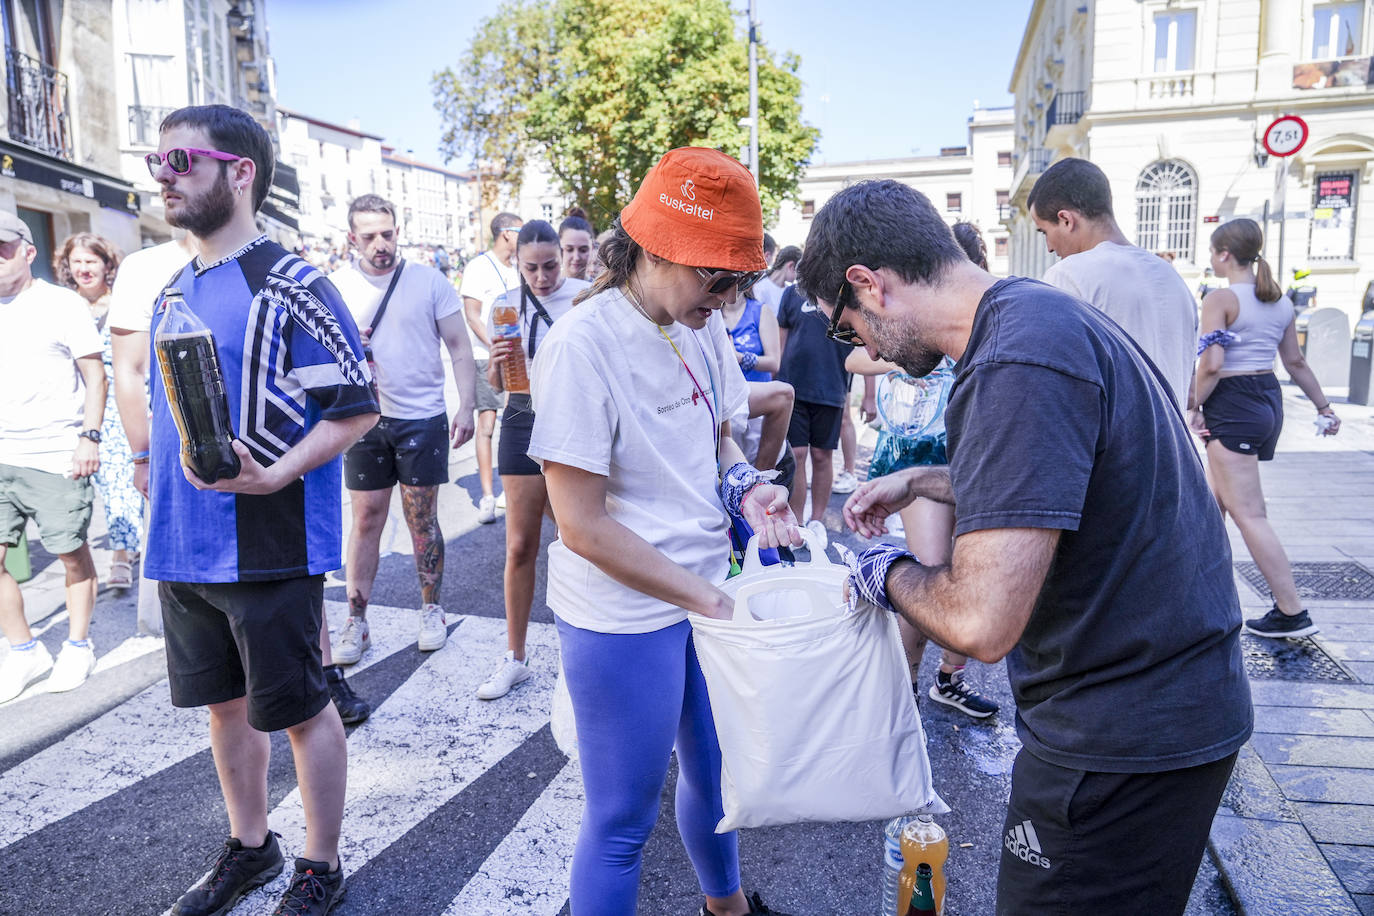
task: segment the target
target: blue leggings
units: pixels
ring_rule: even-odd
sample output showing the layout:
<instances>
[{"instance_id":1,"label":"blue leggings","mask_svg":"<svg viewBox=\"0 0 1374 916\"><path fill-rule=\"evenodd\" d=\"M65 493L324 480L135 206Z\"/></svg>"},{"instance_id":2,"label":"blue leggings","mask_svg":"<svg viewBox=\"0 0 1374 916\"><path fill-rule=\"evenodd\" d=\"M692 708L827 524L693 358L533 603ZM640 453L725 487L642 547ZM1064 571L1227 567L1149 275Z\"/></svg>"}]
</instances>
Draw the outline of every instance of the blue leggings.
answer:
<instances>
[{"instance_id":1,"label":"blue leggings","mask_svg":"<svg viewBox=\"0 0 1374 916\"><path fill-rule=\"evenodd\" d=\"M679 832L705 895L728 898L740 888L737 833L717 834L713 831L723 814L720 782L721 754L705 685L686 621L645 634L608 634L579 629L558 618L563 665L575 716L586 800L571 873L571 910L574 916L634 916L643 850L655 823L672 750L677 747L679 769L676 793L676 816Z\"/></svg>"}]
</instances>

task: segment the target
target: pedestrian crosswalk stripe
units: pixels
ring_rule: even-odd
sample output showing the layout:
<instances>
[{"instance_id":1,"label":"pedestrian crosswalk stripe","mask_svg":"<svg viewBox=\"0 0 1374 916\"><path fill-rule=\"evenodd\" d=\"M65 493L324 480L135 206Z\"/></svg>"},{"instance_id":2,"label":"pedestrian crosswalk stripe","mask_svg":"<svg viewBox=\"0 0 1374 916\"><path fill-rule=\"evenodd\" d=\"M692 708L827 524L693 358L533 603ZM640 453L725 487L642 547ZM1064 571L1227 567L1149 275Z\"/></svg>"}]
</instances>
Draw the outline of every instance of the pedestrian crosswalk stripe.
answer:
<instances>
[{"instance_id":1,"label":"pedestrian crosswalk stripe","mask_svg":"<svg viewBox=\"0 0 1374 916\"><path fill-rule=\"evenodd\" d=\"M173 708L165 678L56 743L0 774L0 850L44 827L209 748L207 713L202 709ZM350 672L362 670L415 643L416 610L378 606L369 608L374 646ZM348 606L329 601L331 618L340 619Z\"/></svg>"},{"instance_id":2,"label":"pedestrian crosswalk stripe","mask_svg":"<svg viewBox=\"0 0 1374 916\"><path fill-rule=\"evenodd\" d=\"M443 916L508 916L513 912L535 916L557 916L567 901L572 854L581 813L583 794L579 763L572 761L566 764L444 912Z\"/></svg>"},{"instance_id":3,"label":"pedestrian crosswalk stripe","mask_svg":"<svg viewBox=\"0 0 1374 916\"><path fill-rule=\"evenodd\" d=\"M431 656L349 738L349 777L340 853L347 871L358 869L547 724L556 667L556 631L551 625L531 624L528 640L534 677L498 702L477 701L474 691L505 652L505 621L497 618L464 617L444 648ZM281 846L288 856L299 854L305 844L305 825L299 790L295 789L268 815L271 828L281 834ZM289 867L280 878L247 896L235 910L236 916L266 916L277 905L290 877Z\"/></svg>"}]
</instances>

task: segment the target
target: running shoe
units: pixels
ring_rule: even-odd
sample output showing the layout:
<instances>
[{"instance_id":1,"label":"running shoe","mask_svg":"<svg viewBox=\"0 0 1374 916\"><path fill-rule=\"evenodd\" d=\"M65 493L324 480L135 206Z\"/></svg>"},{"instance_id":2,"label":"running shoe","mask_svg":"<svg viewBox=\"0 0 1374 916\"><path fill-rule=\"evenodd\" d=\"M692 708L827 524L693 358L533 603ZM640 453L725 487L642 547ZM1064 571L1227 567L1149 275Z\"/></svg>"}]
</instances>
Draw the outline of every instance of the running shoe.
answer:
<instances>
[{"instance_id":1,"label":"running shoe","mask_svg":"<svg viewBox=\"0 0 1374 916\"><path fill-rule=\"evenodd\" d=\"M331 648L333 663L339 665L351 665L357 663L370 647L370 627L365 617L349 615L339 632Z\"/></svg>"},{"instance_id":2,"label":"running shoe","mask_svg":"<svg viewBox=\"0 0 1374 916\"><path fill-rule=\"evenodd\" d=\"M272 912L272 916L325 916L344 899L346 888L342 866L330 871L327 863L297 857L295 861L295 870L290 884L277 907Z\"/></svg>"},{"instance_id":3,"label":"running shoe","mask_svg":"<svg viewBox=\"0 0 1374 916\"><path fill-rule=\"evenodd\" d=\"M490 524L496 522L496 501L494 497L490 495L486 495L480 498L479 504L478 521L482 524Z\"/></svg>"},{"instance_id":4,"label":"running shoe","mask_svg":"<svg viewBox=\"0 0 1374 916\"><path fill-rule=\"evenodd\" d=\"M508 650L500 664L490 677L477 688L475 696L483 700L491 700L504 696L515 686L529 679L532 673L528 665L528 655L524 661L516 660L513 651Z\"/></svg>"},{"instance_id":5,"label":"running shoe","mask_svg":"<svg viewBox=\"0 0 1374 916\"><path fill-rule=\"evenodd\" d=\"M964 671L955 671L951 675L939 670L936 683L929 688L929 695L933 700L955 708L974 718L985 718L997 712L999 705L983 696L964 680Z\"/></svg>"},{"instance_id":6,"label":"running shoe","mask_svg":"<svg viewBox=\"0 0 1374 916\"><path fill-rule=\"evenodd\" d=\"M813 519L807 523L805 527L811 536L808 546L813 553L824 553L828 546L828 533L822 521L818 519Z\"/></svg>"},{"instance_id":7,"label":"running shoe","mask_svg":"<svg viewBox=\"0 0 1374 916\"><path fill-rule=\"evenodd\" d=\"M47 674L53 667L53 659L48 649L38 642L30 649L22 651L11 649L0 667L0 703L15 699L31 684Z\"/></svg>"},{"instance_id":8,"label":"running shoe","mask_svg":"<svg viewBox=\"0 0 1374 916\"><path fill-rule=\"evenodd\" d=\"M752 916L788 916L790 915L771 908L764 904L759 894L756 892L746 897L750 907L748 913ZM716 916L713 912L704 904L699 912L699 916Z\"/></svg>"},{"instance_id":9,"label":"running shoe","mask_svg":"<svg viewBox=\"0 0 1374 916\"><path fill-rule=\"evenodd\" d=\"M75 689L83 684L94 670L96 663L93 643L88 639L85 646L74 645L70 642L64 642L52 669L47 685L48 692L63 692Z\"/></svg>"},{"instance_id":10,"label":"running shoe","mask_svg":"<svg viewBox=\"0 0 1374 916\"><path fill-rule=\"evenodd\" d=\"M437 651L445 645L447 637L447 628L444 610L439 604L425 604L420 612L420 623L418 637L418 647L421 652Z\"/></svg>"},{"instance_id":11,"label":"running shoe","mask_svg":"<svg viewBox=\"0 0 1374 916\"><path fill-rule=\"evenodd\" d=\"M506 493L504 490L496 495L494 507L498 510L505 511L507 507L506 498Z\"/></svg>"},{"instance_id":12,"label":"running shoe","mask_svg":"<svg viewBox=\"0 0 1374 916\"><path fill-rule=\"evenodd\" d=\"M1275 606L1263 617L1245 620L1245 630L1257 636L1271 638L1299 638L1309 636L1319 632L1319 628L1313 623L1306 609L1295 615L1286 615Z\"/></svg>"},{"instance_id":13,"label":"running shoe","mask_svg":"<svg viewBox=\"0 0 1374 916\"><path fill-rule=\"evenodd\" d=\"M852 493L857 489L859 482L854 474L845 470L835 477L832 484L832 492L843 495Z\"/></svg>"},{"instance_id":14,"label":"running shoe","mask_svg":"<svg viewBox=\"0 0 1374 916\"><path fill-rule=\"evenodd\" d=\"M202 881L181 897L172 908L172 916L220 916L229 912L244 895L276 878L282 872L284 861L275 834L269 830L266 841L261 848L245 848L238 839L232 837L227 840L209 872Z\"/></svg>"},{"instance_id":15,"label":"running shoe","mask_svg":"<svg viewBox=\"0 0 1374 916\"><path fill-rule=\"evenodd\" d=\"M337 663L324 667L324 669L332 700L344 724L354 724L364 721L370 714L370 705L355 693Z\"/></svg>"}]
</instances>

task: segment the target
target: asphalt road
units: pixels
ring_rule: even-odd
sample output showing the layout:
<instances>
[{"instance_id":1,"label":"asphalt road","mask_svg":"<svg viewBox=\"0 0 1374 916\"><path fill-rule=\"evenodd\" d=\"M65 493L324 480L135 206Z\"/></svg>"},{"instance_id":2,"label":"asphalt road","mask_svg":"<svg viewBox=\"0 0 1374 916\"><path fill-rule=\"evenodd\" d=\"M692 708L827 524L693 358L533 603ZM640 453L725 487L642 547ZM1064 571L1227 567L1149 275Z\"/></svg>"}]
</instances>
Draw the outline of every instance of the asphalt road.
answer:
<instances>
[{"instance_id":1,"label":"asphalt road","mask_svg":"<svg viewBox=\"0 0 1374 916\"><path fill-rule=\"evenodd\" d=\"M505 525L477 525L474 495L478 492L469 445L453 461L457 484L444 487L439 504L447 545L443 600L452 624L447 647L423 656L413 646L418 591L404 523L392 533L373 595L373 650L349 677L376 710L369 721L350 730L350 793L344 831L350 894L337 914L566 914L567 864L580 810L580 773L559 750L547 725L557 646L549 611L536 606L531 635L536 676L504 699L484 704L471 696L504 651L501 586ZM103 592L92 632L105 662L86 685L71 694L47 694L38 686L0 711L0 914L159 914L198 879L227 830L201 711L170 709L160 640L135 638L135 597ZM940 820L951 836L947 913L992 913L1003 813L1017 742L1004 666L973 666L969 674L1003 709L980 723L922 697L919 702L937 787L953 810ZM879 904L881 824L804 824L741 832L743 883L777 909L797 916L875 914ZM694 915L702 901L673 820L674 769L665 788L660 819L645 852L640 913ZM271 822L289 856L299 850L303 827L289 746L277 735L270 777ZM1203 863L1189 914L1234 913L1209 860ZM267 914L280 893L281 882L244 900L235 914ZM331 577L326 593L335 627L344 614L342 574ZM61 613L45 623L42 638L55 651L66 629ZM834 539L854 544L853 535L837 535L842 497L834 497L827 518ZM930 649L920 681L928 686L939 656ZM36 550L36 568L51 561Z\"/></svg>"}]
</instances>

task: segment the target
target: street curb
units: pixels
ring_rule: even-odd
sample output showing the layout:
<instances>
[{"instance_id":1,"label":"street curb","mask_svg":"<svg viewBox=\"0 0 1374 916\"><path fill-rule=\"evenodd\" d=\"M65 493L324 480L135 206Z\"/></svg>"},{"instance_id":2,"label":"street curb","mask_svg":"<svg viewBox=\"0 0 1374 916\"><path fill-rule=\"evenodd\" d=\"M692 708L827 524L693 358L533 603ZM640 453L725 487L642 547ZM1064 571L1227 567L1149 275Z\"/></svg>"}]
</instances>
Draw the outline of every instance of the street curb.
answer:
<instances>
[{"instance_id":1,"label":"street curb","mask_svg":"<svg viewBox=\"0 0 1374 916\"><path fill-rule=\"evenodd\" d=\"M1240 750L1234 770L1211 828L1208 845L1222 880L1238 911L1246 916L1360 916L1360 911L1286 799L1249 741Z\"/></svg>"}]
</instances>

